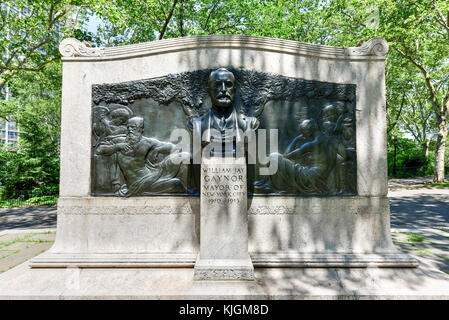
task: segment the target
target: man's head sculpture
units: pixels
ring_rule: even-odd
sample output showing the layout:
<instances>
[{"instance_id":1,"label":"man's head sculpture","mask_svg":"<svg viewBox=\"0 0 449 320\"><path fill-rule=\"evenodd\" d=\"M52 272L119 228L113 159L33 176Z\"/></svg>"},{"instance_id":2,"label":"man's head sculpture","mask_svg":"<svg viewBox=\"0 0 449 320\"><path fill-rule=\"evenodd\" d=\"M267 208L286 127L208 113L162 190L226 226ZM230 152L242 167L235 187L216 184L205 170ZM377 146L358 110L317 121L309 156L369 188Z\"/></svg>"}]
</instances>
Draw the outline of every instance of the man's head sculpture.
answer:
<instances>
[{"instance_id":1,"label":"man's head sculpture","mask_svg":"<svg viewBox=\"0 0 449 320\"><path fill-rule=\"evenodd\" d=\"M321 126L324 132L328 134L335 134L338 124L338 119L342 117L344 113L344 108L345 106L343 102L338 101L338 102L328 104L322 109L321 114Z\"/></svg>"},{"instance_id":2,"label":"man's head sculpture","mask_svg":"<svg viewBox=\"0 0 449 320\"><path fill-rule=\"evenodd\" d=\"M140 136L143 134L144 128L144 122L143 118L139 117L134 117L130 119L129 120L127 125L128 135Z\"/></svg>"},{"instance_id":3,"label":"man's head sculpture","mask_svg":"<svg viewBox=\"0 0 449 320\"><path fill-rule=\"evenodd\" d=\"M317 123L315 119L306 119L301 122L299 126L300 133L305 137L309 139L312 139L318 129L318 127Z\"/></svg>"},{"instance_id":4,"label":"man's head sculpture","mask_svg":"<svg viewBox=\"0 0 449 320\"><path fill-rule=\"evenodd\" d=\"M224 68L220 68L210 73L209 79L209 93L211 98L212 104L212 108L219 113L225 113L231 110L233 105L234 100L235 90L235 78L232 72Z\"/></svg>"}]
</instances>

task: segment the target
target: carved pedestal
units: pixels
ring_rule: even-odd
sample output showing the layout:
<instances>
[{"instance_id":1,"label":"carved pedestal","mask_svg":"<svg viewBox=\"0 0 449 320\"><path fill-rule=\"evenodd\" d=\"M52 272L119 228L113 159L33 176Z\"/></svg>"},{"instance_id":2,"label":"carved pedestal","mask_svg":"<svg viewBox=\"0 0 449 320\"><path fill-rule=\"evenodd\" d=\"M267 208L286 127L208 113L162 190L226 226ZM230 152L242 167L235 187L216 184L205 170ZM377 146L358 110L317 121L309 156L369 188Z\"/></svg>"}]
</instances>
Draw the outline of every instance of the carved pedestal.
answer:
<instances>
[{"instance_id":1,"label":"carved pedestal","mask_svg":"<svg viewBox=\"0 0 449 320\"><path fill-rule=\"evenodd\" d=\"M195 280L254 280L254 269L248 253L247 181L247 175L245 158L237 158L203 157L201 168L200 240L200 252L195 267Z\"/></svg>"}]
</instances>

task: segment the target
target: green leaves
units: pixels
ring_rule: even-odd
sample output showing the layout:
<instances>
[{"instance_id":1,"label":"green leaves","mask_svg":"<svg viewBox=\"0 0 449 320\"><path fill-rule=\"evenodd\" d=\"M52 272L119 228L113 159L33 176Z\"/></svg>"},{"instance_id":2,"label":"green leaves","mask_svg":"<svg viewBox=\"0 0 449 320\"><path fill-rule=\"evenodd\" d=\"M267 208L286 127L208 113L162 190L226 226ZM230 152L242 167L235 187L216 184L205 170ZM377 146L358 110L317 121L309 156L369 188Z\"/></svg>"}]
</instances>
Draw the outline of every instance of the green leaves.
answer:
<instances>
[{"instance_id":1,"label":"green leaves","mask_svg":"<svg viewBox=\"0 0 449 320\"><path fill-rule=\"evenodd\" d=\"M0 118L14 120L19 131L19 143L16 152L9 151L5 148L0 151L0 184L4 186L3 197L15 198L22 190L30 190L35 186L57 184L59 180L59 154L61 91L61 63L54 63L37 73L32 73L21 71L17 76L10 80L10 89L13 97L8 101L0 100Z\"/></svg>"},{"instance_id":2,"label":"green leaves","mask_svg":"<svg viewBox=\"0 0 449 320\"><path fill-rule=\"evenodd\" d=\"M186 36L216 34L241 34L282 38L319 43L324 43L327 37L321 10L323 1L313 0L279 0L275 1L259 0L199 0L195 1L179 0L129 1L119 0L101 1L91 10L105 21L105 25L99 27L97 35L97 43L105 43L109 45L127 44L166 38Z\"/></svg>"}]
</instances>

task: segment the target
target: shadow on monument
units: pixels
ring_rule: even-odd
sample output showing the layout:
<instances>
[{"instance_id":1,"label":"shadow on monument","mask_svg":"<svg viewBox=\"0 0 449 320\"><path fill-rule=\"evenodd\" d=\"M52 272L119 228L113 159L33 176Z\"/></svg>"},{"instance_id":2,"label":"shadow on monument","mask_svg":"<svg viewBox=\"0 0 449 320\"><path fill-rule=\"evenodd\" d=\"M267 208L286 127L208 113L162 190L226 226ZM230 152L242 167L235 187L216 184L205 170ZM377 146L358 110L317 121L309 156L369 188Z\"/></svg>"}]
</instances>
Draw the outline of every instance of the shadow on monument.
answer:
<instances>
[{"instance_id":1,"label":"shadow on monument","mask_svg":"<svg viewBox=\"0 0 449 320\"><path fill-rule=\"evenodd\" d=\"M273 252L306 249L306 253L346 253L357 252L382 253L396 250L391 240L388 210L388 199L383 203L369 197L361 205L334 206L326 199L312 201L307 197L299 197L299 203L308 202L308 206L298 206L296 198L292 196L294 203L294 213L283 214L273 211L263 215L271 220L269 229L264 229L267 237L271 240L271 244L262 243L252 244L252 251L266 251L268 246ZM373 287L373 281L400 279L401 284L410 289L416 288L419 284L413 275L408 276L401 268L391 269L384 274L375 272L368 276L374 268L330 268L257 268L256 275L264 275L256 280L268 293L273 291L279 278L288 279L289 285L278 289L282 292L294 294L308 294L316 285L327 286L321 281L331 281L328 288L336 286L340 288L339 293L355 293L362 286ZM302 72L302 57L292 56L296 71L294 77L310 79L326 77L315 76L329 72L328 68L321 68L319 59L312 60L307 72ZM238 67L250 69L265 70L268 61L250 50L240 49ZM213 65L222 60L217 52L213 55L206 51L194 56L188 54L183 55L180 62L201 69L206 65ZM381 114L375 114L374 124L372 117L360 116L360 124L369 131L363 133L372 137L377 136L377 121L385 122ZM364 185L377 184L387 178L376 174L379 168L382 173L386 163L386 154L371 170L371 180L358 181ZM248 225L250 237L258 232L259 224L249 215ZM285 65L291 65L291 61L284 63L283 56L276 62L278 74L285 74ZM229 49L227 60L217 67L235 66L233 52ZM248 208L252 207L260 198L251 194L248 198ZM352 70L351 79L357 79L356 71L350 66L350 62L346 61L347 70ZM370 156L370 145L364 155L367 159L360 158L359 161L367 161ZM382 91L384 83L379 83L375 91ZM437 279L440 274L431 272L430 277ZM394 218L393 223L400 222L400 218ZM371 220L367 227L363 220ZM391 208L395 209L395 199ZM373 64L367 68L376 68ZM307 234L306 239L301 235ZM301 278L297 279L300 272ZM346 218L340 216L346 214Z\"/></svg>"}]
</instances>

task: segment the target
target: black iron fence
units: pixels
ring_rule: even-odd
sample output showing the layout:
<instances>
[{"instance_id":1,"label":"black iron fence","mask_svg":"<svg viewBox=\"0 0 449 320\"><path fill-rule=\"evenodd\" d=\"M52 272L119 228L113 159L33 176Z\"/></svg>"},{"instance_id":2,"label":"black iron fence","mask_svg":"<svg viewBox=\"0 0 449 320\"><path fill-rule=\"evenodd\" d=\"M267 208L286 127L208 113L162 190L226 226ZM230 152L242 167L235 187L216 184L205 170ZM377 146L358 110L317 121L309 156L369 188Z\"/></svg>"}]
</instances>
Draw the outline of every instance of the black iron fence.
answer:
<instances>
[{"instance_id":1,"label":"black iron fence","mask_svg":"<svg viewBox=\"0 0 449 320\"><path fill-rule=\"evenodd\" d=\"M24 207L31 206L50 205L54 205L56 204L59 197L58 195L54 196L46 196L34 198L25 199L21 198L15 199L0 200L0 208L11 207Z\"/></svg>"},{"instance_id":2,"label":"black iron fence","mask_svg":"<svg viewBox=\"0 0 449 320\"><path fill-rule=\"evenodd\" d=\"M42 192L42 188L38 189L34 188L36 189L30 190L15 190L13 199L5 199L5 195L2 196L0 188L0 208L17 207L37 206L46 205L55 205L57 202L59 197L57 188L48 189L44 189L44 192Z\"/></svg>"}]
</instances>

